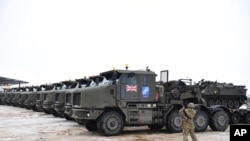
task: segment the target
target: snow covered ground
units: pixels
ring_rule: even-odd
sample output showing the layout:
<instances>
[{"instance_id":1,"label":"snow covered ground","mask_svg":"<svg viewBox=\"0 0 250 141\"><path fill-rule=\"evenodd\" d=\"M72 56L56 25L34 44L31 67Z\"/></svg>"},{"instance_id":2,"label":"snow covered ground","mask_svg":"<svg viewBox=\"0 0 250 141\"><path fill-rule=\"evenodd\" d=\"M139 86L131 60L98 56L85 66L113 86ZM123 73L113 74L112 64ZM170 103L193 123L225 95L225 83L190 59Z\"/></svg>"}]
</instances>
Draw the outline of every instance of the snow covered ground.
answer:
<instances>
[{"instance_id":1,"label":"snow covered ground","mask_svg":"<svg viewBox=\"0 0 250 141\"><path fill-rule=\"evenodd\" d=\"M73 121L69 121L63 118L58 118L51 115L48 115L42 112L36 112L22 108L3 105L0 105L0 140L3 141L79 141L77 140L86 141L119 141L158 141L165 140L178 141L182 141L182 133L168 133L164 130L160 131L152 132L145 126L141 127L125 127L121 135L117 136L107 137L100 135L95 132L89 132L82 126ZM224 132L216 132L212 131L208 128L206 132L196 133L198 140L207 141L229 141L229 128Z\"/></svg>"}]
</instances>

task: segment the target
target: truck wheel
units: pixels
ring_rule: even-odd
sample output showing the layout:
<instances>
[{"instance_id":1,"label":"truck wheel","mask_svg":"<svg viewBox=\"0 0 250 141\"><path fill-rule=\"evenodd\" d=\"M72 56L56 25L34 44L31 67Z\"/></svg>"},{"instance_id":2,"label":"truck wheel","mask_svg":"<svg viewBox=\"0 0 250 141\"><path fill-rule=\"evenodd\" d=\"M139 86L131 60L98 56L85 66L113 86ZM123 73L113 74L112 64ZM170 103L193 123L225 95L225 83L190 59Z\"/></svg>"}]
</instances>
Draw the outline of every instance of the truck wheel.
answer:
<instances>
[{"instance_id":1,"label":"truck wheel","mask_svg":"<svg viewBox=\"0 0 250 141\"><path fill-rule=\"evenodd\" d=\"M65 119L69 120L73 120L74 119L69 116L69 115L64 113L64 115Z\"/></svg>"},{"instance_id":2,"label":"truck wheel","mask_svg":"<svg viewBox=\"0 0 250 141\"><path fill-rule=\"evenodd\" d=\"M109 136L116 135L120 134L124 126L124 122L122 117L119 113L112 111L110 112L105 113L98 119L97 124L98 131L104 135Z\"/></svg>"},{"instance_id":3,"label":"truck wheel","mask_svg":"<svg viewBox=\"0 0 250 141\"><path fill-rule=\"evenodd\" d=\"M51 112L53 116L58 117L58 115L56 111L54 110L49 111Z\"/></svg>"},{"instance_id":4,"label":"truck wheel","mask_svg":"<svg viewBox=\"0 0 250 141\"><path fill-rule=\"evenodd\" d=\"M36 106L32 106L32 110L34 111L37 111Z\"/></svg>"},{"instance_id":5,"label":"truck wheel","mask_svg":"<svg viewBox=\"0 0 250 141\"><path fill-rule=\"evenodd\" d=\"M85 124L85 128L89 131L97 131L97 123L94 121L90 121L86 123Z\"/></svg>"},{"instance_id":6,"label":"truck wheel","mask_svg":"<svg viewBox=\"0 0 250 141\"><path fill-rule=\"evenodd\" d=\"M234 124L238 124L240 122L241 118L241 117L240 113L236 112L234 112L231 117L231 123Z\"/></svg>"},{"instance_id":7,"label":"truck wheel","mask_svg":"<svg viewBox=\"0 0 250 141\"><path fill-rule=\"evenodd\" d=\"M163 125L151 124L153 125L148 125L148 127L152 130L160 130L165 126Z\"/></svg>"},{"instance_id":8,"label":"truck wheel","mask_svg":"<svg viewBox=\"0 0 250 141\"><path fill-rule=\"evenodd\" d=\"M211 129L215 131L225 131L228 127L229 122L229 118L226 112L222 110L218 110L220 111L216 111L213 115L211 120L209 124Z\"/></svg>"},{"instance_id":9,"label":"truck wheel","mask_svg":"<svg viewBox=\"0 0 250 141\"><path fill-rule=\"evenodd\" d=\"M178 110L174 110L176 111L171 112L167 119L167 125L166 123L167 130L169 130L171 132L181 132L182 130L182 120Z\"/></svg>"},{"instance_id":10,"label":"truck wheel","mask_svg":"<svg viewBox=\"0 0 250 141\"><path fill-rule=\"evenodd\" d=\"M50 111L46 110L45 108L44 111L46 114L50 114Z\"/></svg>"},{"instance_id":11,"label":"truck wheel","mask_svg":"<svg viewBox=\"0 0 250 141\"><path fill-rule=\"evenodd\" d=\"M250 113L248 112L244 117L244 119L245 123L250 124Z\"/></svg>"},{"instance_id":12,"label":"truck wheel","mask_svg":"<svg viewBox=\"0 0 250 141\"><path fill-rule=\"evenodd\" d=\"M201 110L202 111L198 111L195 116L194 118L195 130L197 132L202 132L206 130L208 126L208 116L205 112Z\"/></svg>"},{"instance_id":13,"label":"truck wheel","mask_svg":"<svg viewBox=\"0 0 250 141\"><path fill-rule=\"evenodd\" d=\"M83 121L80 119L75 119L76 122L80 125L84 125Z\"/></svg>"}]
</instances>

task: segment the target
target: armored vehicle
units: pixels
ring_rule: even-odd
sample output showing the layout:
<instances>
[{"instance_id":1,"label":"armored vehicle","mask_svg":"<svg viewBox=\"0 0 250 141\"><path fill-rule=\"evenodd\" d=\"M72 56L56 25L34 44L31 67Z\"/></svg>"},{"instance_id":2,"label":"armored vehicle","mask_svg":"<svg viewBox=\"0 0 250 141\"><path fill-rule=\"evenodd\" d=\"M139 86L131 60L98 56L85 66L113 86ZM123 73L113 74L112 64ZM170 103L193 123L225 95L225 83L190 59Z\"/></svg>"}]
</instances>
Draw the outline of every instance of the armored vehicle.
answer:
<instances>
[{"instance_id":1,"label":"armored vehicle","mask_svg":"<svg viewBox=\"0 0 250 141\"><path fill-rule=\"evenodd\" d=\"M241 105L245 103L245 100L247 100L246 91L248 90L244 87L246 86L238 86L234 85L231 83L221 83L209 81L200 80L200 86L202 90L201 93L202 93L202 97L207 101L208 106L217 105L222 105L227 106L227 107L236 109L240 107Z\"/></svg>"}]
</instances>

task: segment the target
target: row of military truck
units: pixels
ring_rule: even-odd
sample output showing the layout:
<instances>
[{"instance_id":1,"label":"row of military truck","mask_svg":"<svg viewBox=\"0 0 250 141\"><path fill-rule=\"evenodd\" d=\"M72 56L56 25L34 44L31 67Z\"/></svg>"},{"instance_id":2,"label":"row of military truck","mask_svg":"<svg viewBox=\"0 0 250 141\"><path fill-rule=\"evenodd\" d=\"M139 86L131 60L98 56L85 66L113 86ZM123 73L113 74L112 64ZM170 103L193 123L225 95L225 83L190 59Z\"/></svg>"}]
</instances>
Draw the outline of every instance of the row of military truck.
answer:
<instances>
[{"instance_id":1,"label":"row of military truck","mask_svg":"<svg viewBox=\"0 0 250 141\"><path fill-rule=\"evenodd\" d=\"M204 131L209 127L215 131L223 131L227 129L230 124L250 124L250 110L238 108L247 101L246 95L247 89L243 86L237 86L230 83L222 83L202 80L193 85L191 79L168 80L169 70L160 71L160 80L156 81L157 74L149 69L141 70L128 70L127 66L125 70L110 70L88 78L77 79L73 81L64 81L56 83L37 86L12 88L0 94L1 104L17 106L26 108L64 118L68 120L73 120L82 125L89 131L93 132L96 131L106 136L119 135L125 126L147 126L152 130L159 130L165 127L168 132L182 132L182 127L181 118L179 114L179 109L186 106L188 102L194 102L197 113L194 119L196 133Z\"/></svg>"}]
</instances>

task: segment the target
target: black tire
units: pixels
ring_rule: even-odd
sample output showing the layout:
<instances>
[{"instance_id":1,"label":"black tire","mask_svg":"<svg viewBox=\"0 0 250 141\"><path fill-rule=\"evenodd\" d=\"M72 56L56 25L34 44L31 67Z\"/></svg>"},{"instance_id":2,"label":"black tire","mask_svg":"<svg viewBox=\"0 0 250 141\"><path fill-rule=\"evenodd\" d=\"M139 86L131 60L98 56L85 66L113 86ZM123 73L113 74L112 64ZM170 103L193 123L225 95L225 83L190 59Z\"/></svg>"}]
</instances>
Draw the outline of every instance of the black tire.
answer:
<instances>
[{"instance_id":1,"label":"black tire","mask_svg":"<svg viewBox=\"0 0 250 141\"><path fill-rule=\"evenodd\" d=\"M44 109L37 107L36 106L37 112L44 112Z\"/></svg>"},{"instance_id":2,"label":"black tire","mask_svg":"<svg viewBox=\"0 0 250 141\"><path fill-rule=\"evenodd\" d=\"M76 122L80 125L84 125L83 121L79 119L75 119Z\"/></svg>"},{"instance_id":3,"label":"black tire","mask_svg":"<svg viewBox=\"0 0 250 141\"><path fill-rule=\"evenodd\" d=\"M68 115L64 113L64 118L68 120L73 120L73 118Z\"/></svg>"},{"instance_id":4,"label":"black tire","mask_svg":"<svg viewBox=\"0 0 250 141\"><path fill-rule=\"evenodd\" d=\"M97 131L97 123L94 121L90 121L86 123L85 124L85 128L89 131L94 132L92 131Z\"/></svg>"},{"instance_id":5,"label":"black tire","mask_svg":"<svg viewBox=\"0 0 250 141\"><path fill-rule=\"evenodd\" d=\"M163 125L151 124L153 125L149 125L147 126L151 129L149 130L155 130L153 131L157 130L160 130L165 126Z\"/></svg>"},{"instance_id":6,"label":"black tire","mask_svg":"<svg viewBox=\"0 0 250 141\"><path fill-rule=\"evenodd\" d=\"M56 112L58 117L64 118L64 113L57 111Z\"/></svg>"},{"instance_id":7,"label":"black tire","mask_svg":"<svg viewBox=\"0 0 250 141\"><path fill-rule=\"evenodd\" d=\"M224 131L228 128L229 122L229 118L226 112L222 110L217 110L219 111L216 111L213 115L209 124L210 128L215 131Z\"/></svg>"},{"instance_id":8,"label":"black tire","mask_svg":"<svg viewBox=\"0 0 250 141\"><path fill-rule=\"evenodd\" d=\"M236 112L234 112L231 117L231 122L232 124L236 124L240 123L241 119L241 117L240 113Z\"/></svg>"},{"instance_id":9,"label":"black tire","mask_svg":"<svg viewBox=\"0 0 250 141\"><path fill-rule=\"evenodd\" d=\"M33 105L32 110L37 112L38 111L35 105L34 107Z\"/></svg>"},{"instance_id":10,"label":"black tire","mask_svg":"<svg viewBox=\"0 0 250 141\"><path fill-rule=\"evenodd\" d=\"M124 125L124 121L121 115L118 113L114 111L109 111L111 112L104 113L97 121L97 128L100 133L107 136L111 136L120 134L123 129Z\"/></svg>"},{"instance_id":11,"label":"black tire","mask_svg":"<svg viewBox=\"0 0 250 141\"><path fill-rule=\"evenodd\" d=\"M44 111L46 114L50 114L50 111L46 110L45 108Z\"/></svg>"},{"instance_id":12,"label":"black tire","mask_svg":"<svg viewBox=\"0 0 250 141\"><path fill-rule=\"evenodd\" d=\"M197 112L194 118L195 130L197 132L202 132L206 130L208 126L209 121L208 116L204 111L201 110Z\"/></svg>"},{"instance_id":13,"label":"black tire","mask_svg":"<svg viewBox=\"0 0 250 141\"><path fill-rule=\"evenodd\" d=\"M244 117L244 122L248 124L250 124L250 113L248 112Z\"/></svg>"},{"instance_id":14,"label":"black tire","mask_svg":"<svg viewBox=\"0 0 250 141\"><path fill-rule=\"evenodd\" d=\"M54 110L49 111L53 114L51 115L55 115L53 116L58 117L58 115L56 111Z\"/></svg>"},{"instance_id":15,"label":"black tire","mask_svg":"<svg viewBox=\"0 0 250 141\"><path fill-rule=\"evenodd\" d=\"M181 132L182 130L182 120L178 110L175 110L171 112L167 119L166 127L168 131L169 129L169 131L174 133L178 132Z\"/></svg>"}]
</instances>

